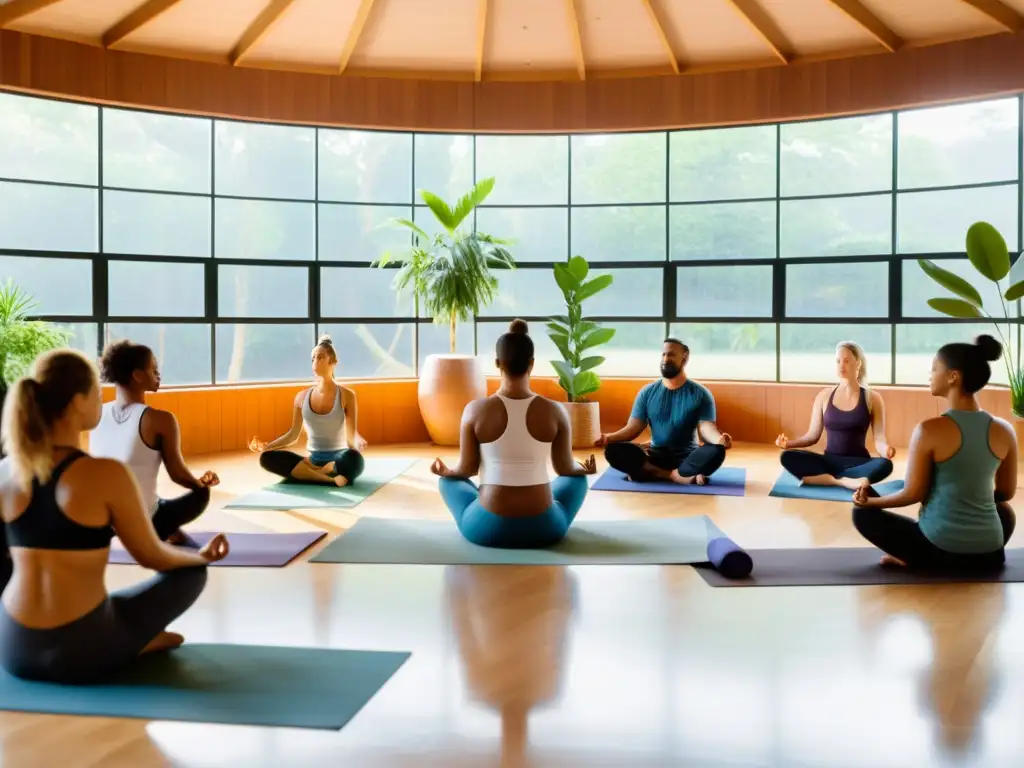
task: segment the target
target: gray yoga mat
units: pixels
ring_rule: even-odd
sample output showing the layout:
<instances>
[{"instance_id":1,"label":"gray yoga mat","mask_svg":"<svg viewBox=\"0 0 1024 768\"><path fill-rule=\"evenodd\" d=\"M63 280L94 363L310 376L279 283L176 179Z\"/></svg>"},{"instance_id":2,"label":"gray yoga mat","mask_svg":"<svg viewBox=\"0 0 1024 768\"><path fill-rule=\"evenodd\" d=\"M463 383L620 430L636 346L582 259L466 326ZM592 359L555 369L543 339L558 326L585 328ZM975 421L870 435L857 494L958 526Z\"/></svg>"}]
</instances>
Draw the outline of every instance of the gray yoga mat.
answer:
<instances>
[{"instance_id":1,"label":"gray yoga mat","mask_svg":"<svg viewBox=\"0 0 1024 768\"><path fill-rule=\"evenodd\" d=\"M995 582L1024 582L1024 549L1011 549L1006 552L1006 567L1001 571L988 574L956 575L927 574L896 567L883 567L878 563L883 553L874 547L855 548L755 549L746 550L753 560L753 570L750 576L740 579L728 579L714 569L702 566L695 569L711 587L761 587L909 584L982 583Z\"/></svg>"},{"instance_id":2,"label":"gray yoga mat","mask_svg":"<svg viewBox=\"0 0 1024 768\"><path fill-rule=\"evenodd\" d=\"M313 558L312 563L463 565L468 564L533 565L598 565L686 564L706 561L709 536L709 519L705 516L652 519L601 521L575 521L565 540L553 547L545 549L505 549L480 547L465 540L453 521L401 520L363 517Z\"/></svg>"},{"instance_id":3,"label":"gray yoga mat","mask_svg":"<svg viewBox=\"0 0 1024 768\"><path fill-rule=\"evenodd\" d=\"M314 648L187 644L174 652L146 655L115 679L102 684L69 686L19 680L0 671L0 710L53 714L340 730L408 660L410 653L340 650Z\"/></svg>"}]
</instances>

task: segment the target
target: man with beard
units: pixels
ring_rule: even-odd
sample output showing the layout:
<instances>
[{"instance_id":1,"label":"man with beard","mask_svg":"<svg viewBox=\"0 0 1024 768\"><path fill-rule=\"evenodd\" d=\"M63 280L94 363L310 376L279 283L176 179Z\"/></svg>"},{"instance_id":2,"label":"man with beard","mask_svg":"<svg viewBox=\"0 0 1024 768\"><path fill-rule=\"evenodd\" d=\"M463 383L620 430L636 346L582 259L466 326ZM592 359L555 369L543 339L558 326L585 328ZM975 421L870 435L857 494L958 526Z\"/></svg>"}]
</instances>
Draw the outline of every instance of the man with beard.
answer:
<instances>
[{"instance_id":1,"label":"man with beard","mask_svg":"<svg viewBox=\"0 0 1024 768\"><path fill-rule=\"evenodd\" d=\"M662 380L648 384L638 394L629 419L625 427L611 434L602 434L597 443L598 447L604 446L607 463L634 481L667 480L684 485L694 483L702 486L712 474L720 468L732 443L731 436L719 431L715 423L716 413L714 398L706 388L686 376L685 367L689 358L689 348L678 339L670 338L664 341L661 360ZM651 442L646 447L631 443L648 425L651 429ZM698 431L705 445L698 446L696 438Z\"/></svg>"}]
</instances>

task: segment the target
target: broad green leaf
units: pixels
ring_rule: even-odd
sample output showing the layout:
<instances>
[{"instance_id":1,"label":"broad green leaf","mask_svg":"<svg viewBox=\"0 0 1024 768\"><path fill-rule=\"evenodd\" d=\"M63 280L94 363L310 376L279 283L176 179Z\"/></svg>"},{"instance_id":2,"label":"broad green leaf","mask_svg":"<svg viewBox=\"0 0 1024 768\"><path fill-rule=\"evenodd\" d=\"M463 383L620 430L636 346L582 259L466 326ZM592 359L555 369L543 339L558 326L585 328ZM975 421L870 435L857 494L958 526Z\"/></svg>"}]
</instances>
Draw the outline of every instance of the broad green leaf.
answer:
<instances>
[{"instance_id":1,"label":"broad green leaf","mask_svg":"<svg viewBox=\"0 0 1024 768\"><path fill-rule=\"evenodd\" d=\"M573 356L568 345L568 337L558 334L549 334L549 337L555 345L564 360L571 360Z\"/></svg>"},{"instance_id":2,"label":"broad green leaf","mask_svg":"<svg viewBox=\"0 0 1024 768\"><path fill-rule=\"evenodd\" d=\"M589 266L586 260L581 256L578 255L571 258L568 263L568 269L578 282L585 280L589 271Z\"/></svg>"},{"instance_id":3,"label":"broad green leaf","mask_svg":"<svg viewBox=\"0 0 1024 768\"><path fill-rule=\"evenodd\" d=\"M495 177L489 177L478 182L470 192L460 198L452 212L452 218L455 229L462 223L469 214L487 198L493 189L495 184Z\"/></svg>"},{"instance_id":4,"label":"broad green leaf","mask_svg":"<svg viewBox=\"0 0 1024 768\"><path fill-rule=\"evenodd\" d=\"M993 281L998 281L1004 278L1009 272L1011 266L1007 246L1004 238L994 226L986 222L975 222L968 230L966 238L966 247L968 257L977 271L987 278Z\"/></svg>"},{"instance_id":5,"label":"broad green leaf","mask_svg":"<svg viewBox=\"0 0 1024 768\"><path fill-rule=\"evenodd\" d=\"M576 397L582 397L598 390L600 386L600 380L598 376L591 371L586 371L578 374L574 383Z\"/></svg>"},{"instance_id":6,"label":"broad green leaf","mask_svg":"<svg viewBox=\"0 0 1024 768\"><path fill-rule=\"evenodd\" d=\"M968 282L958 275L941 267L928 259L919 259L918 263L925 273L941 286L977 307L983 307L982 299L978 291Z\"/></svg>"},{"instance_id":7,"label":"broad green leaf","mask_svg":"<svg viewBox=\"0 0 1024 768\"><path fill-rule=\"evenodd\" d=\"M421 192L421 197L433 213L438 222L451 234L456 230L458 225L455 219L454 214L445 201L432 193L425 190Z\"/></svg>"},{"instance_id":8,"label":"broad green leaf","mask_svg":"<svg viewBox=\"0 0 1024 768\"><path fill-rule=\"evenodd\" d=\"M553 268L556 282L563 293L567 300L571 293L577 290L579 286L579 282L569 270L567 266L562 264L555 264Z\"/></svg>"},{"instance_id":9,"label":"broad green leaf","mask_svg":"<svg viewBox=\"0 0 1024 768\"><path fill-rule=\"evenodd\" d=\"M609 274L605 274L594 278L580 286L576 293L577 301L581 302L603 290L610 286L613 281L613 276Z\"/></svg>"},{"instance_id":10,"label":"broad green leaf","mask_svg":"<svg viewBox=\"0 0 1024 768\"><path fill-rule=\"evenodd\" d=\"M1008 301L1015 301L1023 297L1024 297L1024 280L1023 280L1010 286L1004 294L1004 298Z\"/></svg>"},{"instance_id":11,"label":"broad green leaf","mask_svg":"<svg viewBox=\"0 0 1024 768\"><path fill-rule=\"evenodd\" d=\"M559 323L549 322L546 327L553 333L568 338L569 334L569 329Z\"/></svg>"},{"instance_id":12,"label":"broad green leaf","mask_svg":"<svg viewBox=\"0 0 1024 768\"><path fill-rule=\"evenodd\" d=\"M596 322L590 321L580 321L573 326L573 336L576 340L580 340L592 331L600 327Z\"/></svg>"},{"instance_id":13,"label":"broad green leaf","mask_svg":"<svg viewBox=\"0 0 1024 768\"><path fill-rule=\"evenodd\" d=\"M574 381L575 376L572 367L567 363L563 361L552 361L552 365L559 375L560 379L564 379L569 385L567 391L573 394L575 386Z\"/></svg>"},{"instance_id":14,"label":"broad green leaf","mask_svg":"<svg viewBox=\"0 0 1024 768\"><path fill-rule=\"evenodd\" d=\"M606 343L614 337L615 333L615 329L609 328L599 328L586 336L579 345L579 351L583 351Z\"/></svg>"},{"instance_id":15,"label":"broad green leaf","mask_svg":"<svg viewBox=\"0 0 1024 768\"><path fill-rule=\"evenodd\" d=\"M601 356L590 356L581 360L579 367L580 371L588 371L597 367L605 362L605 358Z\"/></svg>"},{"instance_id":16,"label":"broad green leaf","mask_svg":"<svg viewBox=\"0 0 1024 768\"><path fill-rule=\"evenodd\" d=\"M553 316L549 318L551 321L559 323L563 325L568 326L570 322L569 318L565 314L560 316Z\"/></svg>"},{"instance_id":17,"label":"broad green leaf","mask_svg":"<svg viewBox=\"0 0 1024 768\"><path fill-rule=\"evenodd\" d=\"M978 318L983 316L977 307L963 300L946 297L929 299L927 303L929 306L938 311L949 316L957 318Z\"/></svg>"}]
</instances>

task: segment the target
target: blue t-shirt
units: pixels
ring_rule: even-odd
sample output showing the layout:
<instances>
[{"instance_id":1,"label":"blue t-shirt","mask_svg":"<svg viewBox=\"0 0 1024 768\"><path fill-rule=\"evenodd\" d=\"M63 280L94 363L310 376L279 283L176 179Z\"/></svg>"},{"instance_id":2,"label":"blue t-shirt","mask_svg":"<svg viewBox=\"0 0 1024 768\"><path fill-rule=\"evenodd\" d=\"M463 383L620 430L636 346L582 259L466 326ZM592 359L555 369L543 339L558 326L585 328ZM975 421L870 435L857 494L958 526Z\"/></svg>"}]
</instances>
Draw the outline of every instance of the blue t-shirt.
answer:
<instances>
[{"instance_id":1,"label":"blue t-shirt","mask_svg":"<svg viewBox=\"0 0 1024 768\"><path fill-rule=\"evenodd\" d=\"M652 382L644 387L638 394L632 409L631 418L640 419L650 426L652 435L651 447L685 455L696 449L696 430L701 421L716 421L716 412L714 398L708 389L689 379L682 386L674 390L665 387L661 381Z\"/></svg>"}]
</instances>

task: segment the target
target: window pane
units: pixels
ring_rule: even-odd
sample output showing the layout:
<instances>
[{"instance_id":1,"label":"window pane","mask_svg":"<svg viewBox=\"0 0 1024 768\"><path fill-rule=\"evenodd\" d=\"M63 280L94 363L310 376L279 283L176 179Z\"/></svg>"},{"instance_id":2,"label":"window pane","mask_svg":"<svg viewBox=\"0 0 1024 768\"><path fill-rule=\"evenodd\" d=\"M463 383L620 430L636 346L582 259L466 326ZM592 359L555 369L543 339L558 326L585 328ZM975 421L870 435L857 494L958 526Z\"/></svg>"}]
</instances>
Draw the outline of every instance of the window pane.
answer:
<instances>
[{"instance_id":1,"label":"window pane","mask_svg":"<svg viewBox=\"0 0 1024 768\"><path fill-rule=\"evenodd\" d=\"M163 386L211 384L211 338L209 325L201 324L133 324L111 323L105 326L107 344L124 339L151 347L157 358Z\"/></svg>"},{"instance_id":2,"label":"window pane","mask_svg":"<svg viewBox=\"0 0 1024 768\"><path fill-rule=\"evenodd\" d=\"M892 142L893 118L891 114L786 124L781 126L781 192L783 196L838 194L888 190L892 189L893 146Z\"/></svg>"},{"instance_id":3,"label":"window pane","mask_svg":"<svg viewBox=\"0 0 1024 768\"><path fill-rule=\"evenodd\" d=\"M947 316L931 308L927 303L930 298L955 296L942 287L925 273L916 260L903 261L902 314L910 318ZM939 259L935 261L937 265L964 278L977 289L987 310L996 316L1002 316L1002 295L996 284L981 276L966 258L957 259ZM1010 306L1011 316L1015 313L1015 304ZM1007 284L1014 282L1014 277L1011 273Z\"/></svg>"},{"instance_id":4,"label":"window pane","mask_svg":"<svg viewBox=\"0 0 1024 768\"><path fill-rule=\"evenodd\" d=\"M670 201L701 201L776 197L776 146L777 130L775 126L749 126L736 128L691 130L670 133Z\"/></svg>"},{"instance_id":5,"label":"window pane","mask_svg":"<svg viewBox=\"0 0 1024 768\"><path fill-rule=\"evenodd\" d=\"M0 256L0 286L9 279L35 299L36 307L30 310L31 314L66 316L92 315L92 262L87 259L65 259L15 256Z\"/></svg>"},{"instance_id":6,"label":"window pane","mask_svg":"<svg viewBox=\"0 0 1024 768\"><path fill-rule=\"evenodd\" d=\"M411 213L409 207L321 204L319 208L319 259L325 261L356 261L373 262L388 252L399 254L409 251L412 241L412 232L406 228L389 225L389 220L395 218L409 219Z\"/></svg>"},{"instance_id":7,"label":"window pane","mask_svg":"<svg viewBox=\"0 0 1024 768\"><path fill-rule=\"evenodd\" d=\"M896 384L926 385L930 378L933 359L939 348L945 344L953 342L971 343L979 334L989 334L999 339L992 323L934 323L936 324L898 325L896 329ZM1009 383L1003 359L990 364L992 373L991 383L1005 385ZM1004 334L1006 326L1002 325Z\"/></svg>"},{"instance_id":8,"label":"window pane","mask_svg":"<svg viewBox=\"0 0 1024 768\"><path fill-rule=\"evenodd\" d=\"M813 200L781 201L780 253L782 257L804 257L889 254L891 250L891 195L854 197Z\"/></svg>"},{"instance_id":9,"label":"window pane","mask_svg":"<svg viewBox=\"0 0 1024 768\"><path fill-rule=\"evenodd\" d=\"M462 135L434 134L416 134L414 138L415 144L415 173L414 186L417 191L416 202L422 202L417 190L427 190L443 198L452 205L463 195L469 192L473 186L473 137ZM405 200L405 195L394 199Z\"/></svg>"},{"instance_id":10,"label":"window pane","mask_svg":"<svg viewBox=\"0 0 1024 768\"><path fill-rule=\"evenodd\" d=\"M686 373L696 379L775 381L776 371L775 345L776 337L776 328L774 324L690 323L673 323L670 328L670 335L683 341L690 347L690 357Z\"/></svg>"},{"instance_id":11,"label":"window pane","mask_svg":"<svg viewBox=\"0 0 1024 768\"><path fill-rule=\"evenodd\" d=\"M494 271L498 283L498 293L494 302L488 307L482 309L482 316L517 316L526 317L564 314L564 298L554 279L553 269L549 268Z\"/></svg>"},{"instance_id":12,"label":"window pane","mask_svg":"<svg viewBox=\"0 0 1024 768\"><path fill-rule=\"evenodd\" d=\"M573 204L603 203L639 203L664 202L666 194L666 141L664 133L634 133L630 134L608 134L580 135L572 137L572 179L571 188Z\"/></svg>"},{"instance_id":13,"label":"window pane","mask_svg":"<svg viewBox=\"0 0 1024 768\"><path fill-rule=\"evenodd\" d=\"M205 268L203 264L129 261L110 261L108 265L109 313L113 316L138 317L203 317L205 313Z\"/></svg>"},{"instance_id":14,"label":"window pane","mask_svg":"<svg viewBox=\"0 0 1024 768\"><path fill-rule=\"evenodd\" d=\"M977 221L988 221L1001 232L1011 251L1017 250L1018 189L1016 185L913 193L898 194L898 245L900 253L966 252L965 238L968 228Z\"/></svg>"},{"instance_id":15,"label":"window pane","mask_svg":"<svg viewBox=\"0 0 1024 768\"><path fill-rule=\"evenodd\" d=\"M568 136L482 136L476 138L477 163L476 176L478 180L495 176L496 184L486 203L490 205L558 205L568 203Z\"/></svg>"},{"instance_id":16,"label":"window pane","mask_svg":"<svg viewBox=\"0 0 1024 768\"><path fill-rule=\"evenodd\" d=\"M315 196L315 128L217 121L215 125L216 146L215 153L215 194L228 195L313 200Z\"/></svg>"},{"instance_id":17,"label":"window pane","mask_svg":"<svg viewBox=\"0 0 1024 768\"><path fill-rule=\"evenodd\" d=\"M211 200L207 197L111 191L104 191L104 252L161 256L183 256L210 257L211 221Z\"/></svg>"},{"instance_id":18,"label":"window pane","mask_svg":"<svg viewBox=\"0 0 1024 768\"><path fill-rule=\"evenodd\" d=\"M308 271L306 267L253 266L220 265L218 272L218 317L241 318L248 317L271 318L306 318L309 314Z\"/></svg>"},{"instance_id":19,"label":"window pane","mask_svg":"<svg viewBox=\"0 0 1024 768\"><path fill-rule=\"evenodd\" d=\"M720 204L678 205L670 207L670 258L675 261L707 259L776 258L776 202L764 202Z\"/></svg>"},{"instance_id":20,"label":"window pane","mask_svg":"<svg viewBox=\"0 0 1024 768\"><path fill-rule=\"evenodd\" d=\"M296 203L249 200L217 199L215 203L215 256L222 258L309 260L315 259L315 211L313 203Z\"/></svg>"},{"instance_id":21,"label":"window pane","mask_svg":"<svg viewBox=\"0 0 1024 768\"><path fill-rule=\"evenodd\" d=\"M55 323L55 325L68 331L72 334L67 347L84 353L91 359L96 359L98 350L98 329L96 323Z\"/></svg>"},{"instance_id":22,"label":"window pane","mask_svg":"<svg viewBox=\"0 0 1024 768\"><path fill-rule=\"evenodd\" d=\"M17 179L96 185L98 181L98 111L96 107L46 99L8 94L0 94L0 176Z\"/></svg>"},{"instance_id":23,"label":"window pane","mask_svg":"<svg viewBox=\"0 0 1024 768\"><path fill-rule=\"evenodd\" d=\"M477 229L494 237L511 241L507 248L517 262L542 262L565 261L568 257L568 210L563 208L481 208L477 210Z\"/></svg>"},{"instance_id":24,"label":"window pane","mask_svg":"<svg viewBox=\"0 0 1024 768\"><path fill-rule=\"evenodd\" d=\"M677 316L684 317L772 317L773 289L773 266L696 267L677 268Z\"/></svg>"},{"instance_id":25,"label":"window pane","mask_svg":"<svg viewBox=\"0 0 1024 768\"><path fill-rule=\"evenodd\" d=\"M411 134L378 132L319 129L318 175L319 200L351 202L411 203L412 185L412 138ZM440 194L444 192L437 190L430 190Z\"/></svg>"},{"instance_id":26,"label":"window pane","mask_svg":"<svg viewBox=\"0 0 1024 768\"><path fill-rule=\"evenodd\" d=\"M898 115L899 145L899 188L955 185L1016 179L1018 163L1017 153L1019 108L1017 98L996 101L962 104L902 112Z\"/></svg>"},{"instance_id":27,"label":"window pane","mask_svg":"<svg viewBox=\"0 0 1024 768\"><path fill-rule=\"evenodd\" d=\"M657 377L659 372L661 348L664 342L666 325L662 322L643 323L635 322L622 322L613 324L601 323L606 327L613 327L616 331L615 335L609 343L596 349L594 353L606 357L606 362L594 370L600 376L632 376ZM543 375L556 375L553 369L549 368Z\"/></svg>"},{"instance_id":28,"label":"window pane","mask_svg":"<svg viewBox=\"0 0 1024 768\"><path fill-rule=\"evenodd\" d=\"M487 375L495 375L499 373L495 365L496 353L496 344L499 337L508 331L508 323L496 322L478 322L477 327L477 340L478 346L477 355ZM551 365L551 360L562 360L559 352L544 331L543 325L539 323L534 323L531 328L531 336L534 342L535 353L534 376L556 376L555 372Z\"/></svg>"},{"instance_id":29,"label":"window pane","mask_svg":"<svg viewBox=\"0 0 1024 768\"><path fill-rule=\"evenodd\" d=\"M420 323L418 327L419 365L421 370L427 357L436 354L450 354L449 326L431 323ZM458 323L456 327L456 353L472 355L474 351L474 325L472 321ZM482 350L485 357L489 350ZM490 351L493 358L493 347Z\"/></svg>"},{"instance_id":30,"label":"window pane","mask_svg":"<svg viewBox=\"0 0 1024 768\"><path fill-rule=\"evenodd\" d=\"M14 249L96 252L98 239L97 204L98 192L94 189L0 182L0 247ZM59 212L59 219L55 219L55 212Z\"/></svg>"},{"instance_id":31,"label":"window pane","mask_svg":"<svg viewBox=\"0 0 1024 768\"><path fill-rule=\"evenodd\" d=\"M310 375L310 353L315 342L312 324L273 325L267 324L219 324L216 328L216 382L220 384L257 381L290 381L307 379Z\"/></svg>"},{"instance_id":32,"label":"window pane","mask_svg":"<svg viewBox=\"0 0 1024 768\"><path fill-rule=\"evenodd\" d=\"M864 350L867 360L868 384L888 384L891 379L891 326L885 325L782 324L781 329L781 380L786 381L829 383L836 379L835 347L842 341L854 341Z\"/></svg>"},{"instance_id":33,"label":"window pane","mask_svg":"<svg viewBox=\"0 0 1024 768\"><path fill-rule=\"evenodd\" d=\"M103 119L103 160L104 182L105 186L209 194L211 190L211 120L105 108Z\"/></svg>"},{"instance_id":34,"label":"window pane","mask_svg":"<svg viewBox=\"0 0 1024 768\"><path fill-rule=\"evenodd\" d=\"M413 365L415 328L413 324L325 324L320 326L320 333L330 334L339 353L338 376L348 378L411 378L415 376Z\"/></svg>"},{"instance_id":35,"label":"window pane","mask_svg":"<svg viewBox=\"0 0 1024 768\"><path fill-rule=\"evenodd\" d=\"M863 263L792 264L785 266L786 294L786 316L793 317L888 317L888 262Z\"/></svg>"},{"instance_id":36,"label":"window pane","mask_svg":"<svg viewBox=\"0 0 1024 768\"><path fill-rule=\"evenodd\" d=\"M663 302L664 270L660 268L608 269L591 269L588 279L604 274L613 275L613 284L592 297L585 300L583 304L584 316L646 316L659 317L663 316ZM554 282L553 270L549 274L549 279ZM565 314L562 309L556 314Z\"/></svg>"},{"instance_id":37,"label":"window pane","mask_svg":"<svg viewBox=\"0 0 1024 768\"><path fill-rule=\"evenodd\" d=\"M617 206L612 207L592 207L571 209L571 252L582 255L590 262L609 261L665 261L666 235L666 206Z\"/></svg>"},{"instance_id":38,"label":"window pane","mask_svg":"<svg viewBox=\"0 0 1024 768\"><path fill-rule=\"evenodd\" d=\"M321 315L325 317L414 317L414 302L411 293L407 291L400 300L392 284L398 270L366 267L321 267Z\"/></svg>"}]
</instances>

